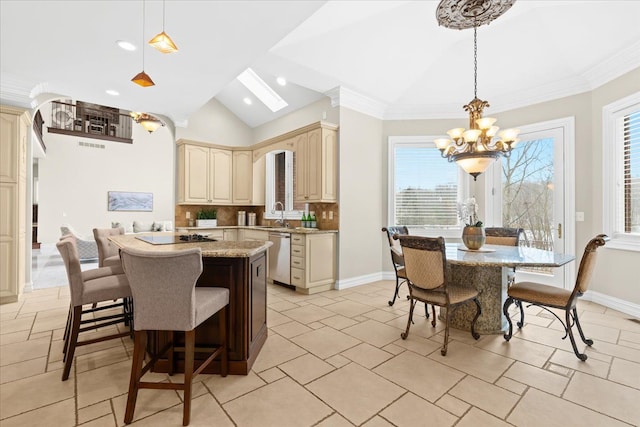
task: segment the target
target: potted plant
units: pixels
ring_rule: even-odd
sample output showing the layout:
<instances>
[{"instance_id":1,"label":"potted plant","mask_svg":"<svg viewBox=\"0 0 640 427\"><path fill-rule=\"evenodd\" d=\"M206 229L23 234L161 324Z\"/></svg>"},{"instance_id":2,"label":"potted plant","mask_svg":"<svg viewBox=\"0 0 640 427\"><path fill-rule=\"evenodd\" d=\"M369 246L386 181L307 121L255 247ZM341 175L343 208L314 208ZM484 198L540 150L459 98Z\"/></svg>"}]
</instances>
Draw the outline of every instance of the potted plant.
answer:
<instances>
[{"instance_id":1,"label":"potted plant","mask_svg":"<svg viewBox=\"0 0 640 427\"><path fill-rule=\"evenodd\" d=\"M197 216L196 223L197 227L217 227L217 211L214 209L202 209L197 212Z\"/></svg>"},{"instance_id":2,"label":"potted plant","mask_svg":"<svg viewBox=\"0 0 640 427\"><path fill-rule=\"evenodd\" d=\"M465 227L463 228L462 241L467 248L473 250L478 250L484 245L486 237L485 236L485 231L483 226L483 222L479 220L477 215L478 207L475 198L471 197L464 202L457 204L458 215L461 221L465 223Z\"/></svg>"}]
</instances>

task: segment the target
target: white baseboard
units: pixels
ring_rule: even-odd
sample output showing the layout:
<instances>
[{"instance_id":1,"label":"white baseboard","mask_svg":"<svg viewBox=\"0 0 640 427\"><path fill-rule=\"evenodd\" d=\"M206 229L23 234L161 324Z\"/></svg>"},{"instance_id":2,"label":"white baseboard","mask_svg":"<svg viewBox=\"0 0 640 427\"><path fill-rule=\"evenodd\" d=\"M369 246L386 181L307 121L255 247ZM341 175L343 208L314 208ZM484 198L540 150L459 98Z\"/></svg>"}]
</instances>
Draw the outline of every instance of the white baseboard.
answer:
<instances>
[{"instance_id":1,"label":"white baseboard","mask_svg":"<svg viewBox=\"0 0 640 427\"><path fill-rule=\"evenodd\" d=\"M603 305L604 306L630 315L640 319L640 305L600 293L589 290L584 295L582 299Z\"/></svg>"},{"instance_id":2,"label":"white baseboard","mask_svg":"<svg viewBox=\"0 0 640 427\"><path fill-rule=\"evenodd\" d=\"M395 280L395 272L377 272L369 274L366 275L358 276L346 279L341 279L336 282L335 289L341 290L374 282L384 280Z\"/></svg>"}]
</instances>

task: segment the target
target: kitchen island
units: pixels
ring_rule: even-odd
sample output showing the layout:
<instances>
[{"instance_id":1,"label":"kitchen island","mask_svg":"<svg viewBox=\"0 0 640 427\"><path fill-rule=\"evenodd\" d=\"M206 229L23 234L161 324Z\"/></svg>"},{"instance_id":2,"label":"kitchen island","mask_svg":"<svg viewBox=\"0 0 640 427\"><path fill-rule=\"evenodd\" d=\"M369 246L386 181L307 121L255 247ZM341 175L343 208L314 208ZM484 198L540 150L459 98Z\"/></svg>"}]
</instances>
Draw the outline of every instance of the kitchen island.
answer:
<instances>
[{"instance_id":1,"label":"kitchen island","mask_svg":"<svg viewBox=\"0 0 640 427\"><path fill-rule=\"evenodd\" d=\"M133 235L112 236L110 240L121 249L126 247L152 251L172 251L198 247L202 250L203 271L195 286L208 287L224 287L230 290L227 325L229 368L229 374L248 374L267 337L267 328L266 321L267 250L271 243L267 241L198 241L174 243L161 243L178 237L180 233L140 233ZM205 347L219 343L217 313L196 328L196 347ZM149 332L147 349L149 353L154 354L166 344L168 333L163 331ZM154 372L168 372L168 363L166 359L159 359L154 368ZM219 373L219 362L215 360L205 369L205 373ZM177 353L176 367L179 373L184 370L183 354ZM145 236L158 242L154 244L140 239ZM177 346L183 345L180 334L176 334ZM198 357L206 357L206 353L196 353L196 368L198 364Z\"/></svg>"}]
</instances>

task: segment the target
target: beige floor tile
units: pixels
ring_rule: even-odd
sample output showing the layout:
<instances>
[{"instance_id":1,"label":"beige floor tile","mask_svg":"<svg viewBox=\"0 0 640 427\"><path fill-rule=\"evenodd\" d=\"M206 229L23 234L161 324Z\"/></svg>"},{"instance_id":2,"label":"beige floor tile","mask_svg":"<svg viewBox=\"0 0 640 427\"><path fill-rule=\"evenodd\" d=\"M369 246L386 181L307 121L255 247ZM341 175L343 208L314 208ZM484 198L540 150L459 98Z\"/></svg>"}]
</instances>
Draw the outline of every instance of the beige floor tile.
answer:
<instances>
[{"instance_id":1,"label":"beige floor tile","mask_svg":"<svg viewBox=\"0 0 640 427\"><path fill-rule=\"evenodd\" d=\"M344 316L340 315L335 315L321 320L321 324L322 323L335 329L340 330L344 329L344 328L358 324L358 322L354 320Z\"/></svg>"},{"instance_id":2,"label":"beige floor tile","mask_svg":"<svg viewBox=\"0 0 640 427\"><path fill-rule=\"evenodd\" d=\"M9 303L0 305L0 314L8 314L15 313L19 312L19 311L21 307L24 303L24 301L19 301L17 302Z\"/></svg>"},{"instance_id":3,"label":"beige floor tile","mask_svg":"<svg viewBox=\"0 0 640 427\"><path fill-rule=\"evenodd\" d=\"M115 427L118 425L112 413L93 420L81 425L83 427Z\"/></svg>"},{"instance_id":4,"label":"beige floor tile","mask_svg":"<svg viewBox=\"0 0 640 427\"><path fill-rule=\"evenodd\" d=\"M333 411L319 399L289 378L284 378L227 403L223 404L223 408L233 419L238 427L248 427L255 426L259 427L274 426L285 427L289 426L296 427L311 426L330 415Z\"/></svg>"},{"instance_id":5,"label":"beige floor tile","mask_svg":"<svg viewBox=\"0 0 640 427\"><path fill-rule=\"evenodd\" d=\"M113 415L110 400L106 400L90 406L78 410L78 424L82 424L92 420L100 418L106 415L110 415L113 419Z\"/></svg>"},{"instance_id":6,"label":"beige floor tile","mask_svg":"<svg viewBox=\"0 0 640 427\"><path fill-rule=\"evenodd\" d=\"M395 427L391 423L379 416L375 416L362 425L362 427Z\"/></svg>"},{"instance_id":7,"label":"beige floor tile","mask_svg":"<svg viewBox=\"0 0 640 427\"><path fill-rule=\"evenodd\" d=\"M421 355L425 356L441 349L442 345L429 339L424 338L414 334L410 334L406 339L400 339L396 340L393 344L399 347L412 351Z\"/></svg>"},{"instance_id":8,"label":"beige floor tile","mask_svg":"<svg viewBox=\"0 0 640 427\"><path fill-rule=\"evenodd\" d=\"M514 406L517 402L520 396L516 394L468 375L448 392L453 396L458 398L499 418L504 418Z\"/></svg>"},{"instance_id":9,"label":"beige floor tile","mask_svg":"<svg viewBox=\"0 0 640 427\"><path fill-rule=\"evenodd\" d=\"M216 427L232 427L234 426L220 406L210 394L205 395L192 399L191 410L190 427L208 427L214 425L214 419ZM166 410L164 410L134 423L130 426L139 427L178 426L182 426L183 412L183 404L178 404ZM123 425L123 415L117 418L119 425Z\"/></svg>"},{"instance_id":10,"label":"beige floor tile","mask_svg":"<svg viewBox=\"0 0 640 427\"><path fill-rule=\"evenodd\" d=\"M382 350L383 350L390 353L394 355L398 355L406 350L406 348L398 346L397 344L393 343L383 347Z\"/></svg>"},{"instance_id":11,"label":"beige floor tile","mask_svg":"<svg viewBox=\"0 0 640 427\"><path fill-rule=\"evenodd\" d=\"M593 427L620 427L628 425L607 416L570 402L535 389L529 389L508 417L506 421L520 427L565 427L570 426Z\"/></svg>"},{"instance_id":12,"label":"beige floor tile","mask_svg":"<svg viewBox=\"0 0 640 427\"><path fill-rule=\"evenodd\" d=\"M455 427L475 427L479 426L486 427L506 427L510 425L500 419L481 410L476 408L472 408L460 421Z\"/></svg>"},{"instance_id":13,"label":"beige floor tile","mask_svg":"<svg viewBox=\"0 0 640 427\"><path fill-rule=\"evenodd\" d=\"M407 393L380 412L381 416L390 421L397 426L405 426L409 427L413 426L422 425L426 423L437 426L451 426L457 421L457 417L431 403L424 400L412 393Z\"/></svg>"},{"instance_id":14,"label":"beige floor tile","mask_svg":"<svg viewBox=\"0 0 640 427\"><path fill-rule=\"evenodd\" d=\"M496 381L495 385L496 385L517 394L522 395L525 391L527 389L527 385L521 383L513 380L504 376Z\"/></svg>"},{"instance_id":15,"label":"beige floor tile","mask_svg":"<svg viewBox=\"0 0 640 427\"><path fill-rule=\"evenodd\" d=\"M239 397L264 386L267 383L252 370L246 375L229 375L225 377L214 375L208 377L203 381L206 386L216 398L219 402L224 403Z\"/></svg>"},{"instance_id":16,"label":"beige floor tile","mask_svg":"<svg viewBox=\"0 0 640 427\"><path fill-rule=\"evenodd\" d=\"M271 328L272 330L286 338L290 338L312 330L312 328L295 321L290 322L286 323Z\"/></svg>"},{"instance_id":17,"label":"beige floor tile","mask_svg":"<svg viewBox=\"0 0 640 427\"><path fill-rule=\"evenodd\" d=\"M373 320L368 320L344 329L341 331L358 339L377 347L382 347L392 342L397 341L400 336L401 330L380 322Z\"/></svg>"},{"instance_id":18,"label":"beige floor tile","mask_svg":"<svg viewBox=\"0 0 640 427\"><path fill-rule=\"evenodd\" d=\"M337 413L333 414L316 425L316 427L352 427L353 425L343 417Z\"/></svg>"},{"instance_id":19,"label":"beige floor tile","mask_svg":"<svg viewBox=\"0 0 640 427\"><path fill-rule=\"evenodd\" d=\"M593 323L581 322L581 325L586 338L591 339L594 341L605 341L611 343L616 343L619 338L620 330L609 326L605 326ZM548 328L553 329L561 331L564 336L564 326L559 321L555 320ZM579 332L574 325L573 333L576 340L580 340Z\"/></svg>"},{"instance_id":20,"label":"beige floor tile","mask_svg":"<svg viewBox=\"0 0 640 427\"><path fill-rule=\"evenodd\" d=\"M471 346L455 341L449 343L447 355L443 356L438 352L431 353L428 357L438 362L492 383L496 381L514 361L512 360L488 351Z\"/></svg>"},{"instance_id":21,"label":"beige floor tile","mask_svg":"<svg viewBox=\"0 0 640 427\"><path fill-rule=\"evenodd\" d=\"M637 363L615 358L612 363L608 378L609 380L635 388L640 390L640 363Z\"/></svg>"},{"instance_id":22,"label":"beige floor tile","mask_svg":"<svg viewBox=\"0 0 640 427\"><path fill-rule=\"evenodd\" d=\"M358 302L351 300L347 300L325 306L324 308L328 309L335 313L342 315L346 317L354 317L362 315L373 310L372 306L367 304L362 304Z\"/></svg>"},{"instance_id":23,"label":"beige floor tile","mask_svg":"<svg viewBox=\"0 0 640 427\"><path fill-rule=\"evenodd\" d=\"M21 331L31 331L32 326L35 319L35 314L31 314L24 317L20 317L15 319L6 320L2 319L2 328L0 329L0 333L4 335L5 334L13 333Z\"/></svg>"},{"instance_id":24,"label":"beige floor tile","mask_svg":"<svg viewBox=\"0 0 640 427\"><path fill-rule=\"evenodd\" d=\"M54 424L56 427L71 426L76 426L75 406L74 399L70 398L63 401L39 408L11 418L3 419L1 423L3 427L50 427ZM51 422L55 419L55 423Z\"/></svg>"},{"instance_id":25,"label":"beige floor tile","mask_svg":"<svg viewBox=\"0 0 640 427\"><path fill-rule=\"evenodd\" d=\"M436 362L428 358L423 357L411 352L406 351L374 369L373 371L430 402L435 402L453 386L464 377L464 373Z\"/></svg>"},{"instance_id":26,"label":"beige floor tile","mask_svg":"<svg viewBox=\"0 0 640 427\"><path fill-rule=\"evenodd\" d=\"M12 344L28 340L29 336L29 331L27 328L26 330L15 332L3 334L0 335L0 347L8 344ZM4 321L3 324L4 326Z\"/></svg>"},{"instance_id":27,"label":"beige floor tile","mask_svg":"<svg viewBox=\"0 0 640 427\"><path fill-rule=\"evenodd\" d=\"M287 375L286 374L276 367L269 369L261 372L259 375L265 382L270 383L282 378Z\"/></svg>"},{"instance_id":28,"label":"beige floor tile","mask_svg":"<svg viewBox=\"0 0 640 427\"><path fill-rule=\"evenodd\" d=\"M618 345L624 346L632 349L639 350L640 350L640 343L633 342L620 339L618 343Z\"/></svg>"},{"instance_id":29,"label":"beige floor tile","mask_svg":"<svg viewBox=\"0 0 640 427\"><path fill-rule=\"evenodd\" d=\"M333 299L321 296L317 296L319 297L314 298L308 301L312 304L322 307L332 304L334 304L336 301Z\"/></svg>"},{"instance_id":30,"label":"beige floor tile","mask_svg":"<svg viewBox=\"0 0 640 427\"><path fill-rule=\"evenodd\" d=\"M540 367L544 366L554 352L554 348L534 342L521 339L514 336L507 342L501 334L484 337L476 346L511 359L518 360L528 364Z\"/></svg>"},{"instance_id":31,"label":"beige floor tile","mask_svg":"<svg viewBox=\"0 0 640 427\"><path fill-rule=\"evenodd\" d=\"M324 308L320 307L311 304L306 306L293 309L281 312L286 316L301 323L306 324L318 321L333 316L335 313Z\"/></svg>"},{"instance_id":32,"label":"beige floor tile","mask_svg":"<svg viewBox=\"0 0 640 427\"><path fill-rule=\"evenodd\" d=\"M380 322L387 322L402 316L401 314L393 313L385 310L377 309L364 313L364 316Z\"/></svg>"},{"instance_id":33,"label":"beige floor tile","mask_svg":"<svg viewBox=\"0 0 640 427\"><path fill-rule=\"evenodd\" d=\"M49 352L50 338L42 338L44 339L31 340L10 344L0 347L0 366L4 366L15 363L46 356Z\"/></svg>"},{"instance_id":34,"label":"beige floor tile","mask_svg":"<svg viewBox=\"0 0 640 427\"><path fill-rule=\"evenodd\" d=\"M584 362L578 359L574 353L569 351L557 350L551 358L550 362L570 369L575 371L579 371L604 378L608 375L610 364L611 363L598 360L594 357L590 357Z\"/></svg>"},{"instance_id":35,"label":"beige floor tile","mask_svg":"<svg viewBox=\"0 0 640 427\"><path fill-rule=\"evenodd\" d=\"M571 344L568 339L563 340L564 332L555 329L545 328L535 325L526 325L521 329L514 329L514 337L542 344L550 347L557 348L569 351L572 351ZM583 352L586 346L578 338L576 343L580 352Z\"/></svg>"},{"instance_id":36,"label":"beige floor tile","mask_svg":"<svg viewBox=\"0 0 640 427\"><path fill-rule=\"evenodd\" d=\"M319 321L317 322L313 322L308 324L307 326L312 329L319 329L325 326L325 324L324 324Z\"/></svg>"},{"instance_id":37,"label":"beige floor tile","mask_svg":"<svg viewBox=\"0 0 640 427\"><path fill-rule=\"evenodd\" d=\"M48 405L70 399L74 396L74 382L72 378L67 381L60 381L60 372L52 372L29 377L19 380L7 383L2 385L2 393L0 393L0 398L1 418L7 418Z\"/></svg>"},{"instance_id":38,"label":"beige floor tile","mask_svg":"<svg viewBox=\"0 0 640 427\"><path fill-rule=\"evenodd\" d=\"M325 359L339 353L360 343L360 341L346 334L328 327L325 327L294 337L291 341L324 360Z\"/></svg>"},{"instance_id":39,"label":"beige floor tile","mask_svg":"<svg viewBox=\"0 0 640 427\"><path fill-rule=\"evenodd\" d=\"M516 362L505 372L504 376L519 382L555 395L559 396L563 393L569 380L567 377L520 362Z\"/></svg>"},{"instance_id":40,"label":"beige floor tile","mask_svg":"<svg viewBox=\"0 0 640 427\"><path fill-rule=\"evenodd\" d=\"M282 301L274 303L269 303L268 306L273 310L275 310L281 312L287 310L294 309L299 307L299 305L288 301L282 300Z\"/></svg>"},{"instance_id":41,"label":"beige floor tile","mask_svg":"<svg viewBox=\"0 0 640 427\"><path fill-rule=\"evenodd\" d=\"M423 316L424 312L421 312L422 315L418 316L415 312L413 319L414 323L410 326L409 336L416 335L425 338L429 338L434 336L444 330L445 326L443 322L437 321L434 328L431 323L431 318L428 319ZM399 332L404 332L406 329L408 318L407 313L385 323L388 325L397 328Z\"/></svg>"},{"instance_id":42,"label":"beige floor tile","mask_svg":"<svg viewBox=\"0 0 640 427\"><path fill-rule=\"evenodd\" d=\"M133 420L137 421L178 405L181 412L182 408L182 401L175 390L141 389L138 393L135 408ZM111 399L115 414L115 417L119 425L123 425L125 412L127 403L128 393L126 393L114 397Z\"/></svg>"},{"instance_id":43,"label":"beige floor tile","mask_svg":"<svg viewBox=\"0 0 640 427\"><path fill-rule=\"evenodd\" d=\"M619 317L608 314L589 312L585 312L579 317L582 324L596 324L631 332L640 333L640 324L629 319L633 317L629 315L624 315L624 317Z\"/></svg>"},{"instance_id":44,"label":"beige floor tile","mask_svg":"<svg viewBox=\"0 0 640 427\"><path fill-rule=\"evenodd\" d=\"M267 310L267 323L268 327L274 327L279 325L285 323L291 322L292 319L274 310Z\"/></svg>"},{"instance_id":45,"label":"beige floor tile","mask_svg":"<svg viewBox=\"0 0 640 427\"><path fill-rule=\"evenodd\" d=\"M394 356L393 355L385 351L379 349L367 343L362 343L354 347L341 353L344 356L368 369L372 369Z\"/></svg>"},{"instance_id":46,"label":"beige floor tile","mask_svg":"<svg viewBox=\"0 0 640 427\"><path fill-rule=\"evenodd\" d=\"M564 398L615 418L632 424L636 424L640 423L640 407L637 402L640 402L640 391L635 389L598 378L578 372L572 378L564 395Z\"/></svg>"},{"instance_id":47,"label":"beige floor tile","mask_svg":"<svg viewBox=\"0 0 640 427\"><path fill-rule=\"evenodd\" d=\"M0 384L1 384L40 374L45 373L47 364L47 357L42 357L34 359L23 361L0 367Z\"/></svg>"},{"instance_id":48,"label":"beige floor tile","mask_svg":"<svg viewBox=\"0 0 640 427\"><path fill-rule=\"evenodd\" d=\"M76 356L74 361L76 372L77 374L116 363L129 360L129 354L122 345L101 350L82 355Z\"/></svg>"},{"instance_id":49,"label":"beige floor tile","mask_svg":"<svg viewBox=\"0 0 640 427\"><path fill-rule=\"evenodd\" d=\"M620 340L628 341L633 343L640 344L640 333L637 333L624 330L620 332Z\"/></svg>"},{"instance_id":50,"label":"beige floor tile","mask_svg":"<svg viewBox=\"0 0 640 427\"><path fill-rule=\"evenodd\" d=\"M595 355L594 353L599 353L612 356L634 362L640 360L640 350L633 349L625 346L615 344L611 344L606 342L594 342L593 346L589 347L586 352L588 356Z\"/></svg>"},{"instance_id":51,"label":"beige floor tile","mask_svg":"<svg viewBox=\"0 0 640 427\"><path fill-rule=\"evenodd\" d=\"M279 368L296 381L304 385L336 369L330 364L322 360L311 354L306 354L300 357L279 365Z\"/></svg>"},{"instance_id":52,"label":"beige floor tile","mask_svg":"<svg viewBox=\"0 0 640 427\"><path fill-rule=\"evenodd\" d=\"M112 398L127 393L128 389L131 366L131 361L128 360L86 372L77 375L78 408L82 408L94 404L103 400Z\"/></svg>"},{"instance_id":53,"label":"beige floor tile","mask_svg":"<svg viewBox=\"0 0 640 427\"><path fill-rule=\"evenodd\" d=\"M307 385L308 389L350 421L358 426L403 394L404 390L391 382L353 362Z\"/></svg>"},{"instance_id":54,"label":"beige floor tile","mask_svg":"<svg viewBox=\"0 0 640 427\"><path fill-rule=\"evenodd\" d=\"M276 334L270 334L267 339L256 360L252 368L256 372L260 372L274 367L280 364L306 353L304 349L294 344L288 340Z\"/></svg>"},{"instance_id":55,"label":"beige floor tile","mask_svg":"<svg viewBox=\"0 0 640 427\"><path fill-rule=\"evenodd\" d=\"M325 359L326 363L327 362L334 366L334 367L339 368L351 363L351 360L345 357L340 354L338 354Z\"/></svg>"},{"instance_id":56,"label":"beige floor tile","mask_svg":"<svg viewBox=\"0 0 640 427\"><path fill-rule=\"evenodd\" d=\"M455 415L459 417L463 415L467 412L470 407L469 404L459 399L448 394L446 394L436 401L436 405Z\"/></svg>"}]
</instances>

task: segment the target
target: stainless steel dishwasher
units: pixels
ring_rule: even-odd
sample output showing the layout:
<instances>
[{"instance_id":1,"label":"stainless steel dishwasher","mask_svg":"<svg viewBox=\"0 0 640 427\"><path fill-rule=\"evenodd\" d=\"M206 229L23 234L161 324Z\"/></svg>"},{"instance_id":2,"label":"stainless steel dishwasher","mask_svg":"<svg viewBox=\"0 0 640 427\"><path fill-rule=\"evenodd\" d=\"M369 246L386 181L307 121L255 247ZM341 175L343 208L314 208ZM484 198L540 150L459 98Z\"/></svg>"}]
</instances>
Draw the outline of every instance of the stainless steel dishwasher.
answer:
<instances>
[{"instance_id":1,"label":"stainless steel dishwasher","mask_svg":"<svg viewBox=\"0 0 640 427\"><path fill-rule=\"evenodd\" d=\"M269 240L274 243L269 249L269 270L270 278L272 281L287 285L291 284L290 254L291 250L291 244L290 233L270 232L269 235Z\"/></svg>"}]
</instances>

